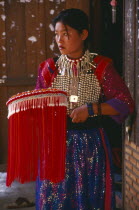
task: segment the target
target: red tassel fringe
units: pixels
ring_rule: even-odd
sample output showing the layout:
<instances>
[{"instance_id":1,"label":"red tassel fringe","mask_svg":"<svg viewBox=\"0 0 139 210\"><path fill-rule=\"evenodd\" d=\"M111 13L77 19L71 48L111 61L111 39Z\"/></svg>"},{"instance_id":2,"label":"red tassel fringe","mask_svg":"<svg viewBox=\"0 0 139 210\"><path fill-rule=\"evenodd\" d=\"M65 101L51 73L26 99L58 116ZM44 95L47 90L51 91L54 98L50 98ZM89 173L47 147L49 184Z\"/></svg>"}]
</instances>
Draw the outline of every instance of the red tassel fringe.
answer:
<instances>
[{"instance_id":1,"label":"red tassel fringe","mask_svg":"<svg viewBox=\"0 0 139 210\"><path fill-rule=\"evenodd\" d=\"M19 111L11 115L10 115L8 123L9 123L8 156L8 160L7 179L6 183L9 187L15 179L22 183L31 181L35 181L37 176L40 175L41 180L47 179L55 183L59 182L64 179L65 175L65 166L66 144L66 106L62 105L50 106L47 103L46 106L42 108L30 108L23 111L17 110ZM37 170L39 166L40 170Z\"/></svg>"}]
</instances>

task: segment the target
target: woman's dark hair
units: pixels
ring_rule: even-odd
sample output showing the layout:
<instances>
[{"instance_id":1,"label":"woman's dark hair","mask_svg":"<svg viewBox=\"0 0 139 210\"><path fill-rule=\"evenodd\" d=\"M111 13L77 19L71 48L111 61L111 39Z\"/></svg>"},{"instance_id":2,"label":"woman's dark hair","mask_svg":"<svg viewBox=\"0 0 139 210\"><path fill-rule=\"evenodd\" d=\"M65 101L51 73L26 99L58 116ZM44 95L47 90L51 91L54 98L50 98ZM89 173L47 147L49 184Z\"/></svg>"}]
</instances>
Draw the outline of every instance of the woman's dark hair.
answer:
<instances>
[{"instance_id":1,"label":"woman's dark hair","mask_svg":"<svg viewBox=\"0 0 139 210\"><path fill-rule=\"evenodd\" d=\"M52 22L55 29L55 26L58 21L59 22L63 23L66 26L67 25L73 28L79 32L80 34L85 28L89 33L89 22L88 17L82 10L74 8L70 8L72 9L67 9L62 11L54 18ZM87 36L87 38L84 42L84 46L86 50L88 47L88 42L89 38Z\"/></svg>"}]
</instances>

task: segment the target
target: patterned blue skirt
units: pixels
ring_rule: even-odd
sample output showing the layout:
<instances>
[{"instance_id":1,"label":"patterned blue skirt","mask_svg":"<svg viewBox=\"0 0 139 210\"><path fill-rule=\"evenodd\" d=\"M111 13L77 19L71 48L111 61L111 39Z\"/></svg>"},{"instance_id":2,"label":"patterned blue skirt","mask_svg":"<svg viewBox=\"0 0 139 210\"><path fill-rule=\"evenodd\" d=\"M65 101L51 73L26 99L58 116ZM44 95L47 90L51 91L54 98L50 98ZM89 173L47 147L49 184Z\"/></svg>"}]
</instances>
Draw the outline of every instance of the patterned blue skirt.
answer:
<instances>
[{"instance_id":1,"label":"patterned blue skirt","mask_svg":"<svg viewBox=\"0 0 139 210\"><path fill-rule=\"evenodd\" d=\"M66 174L65 179L61 182L55 184L47 180L41 181L38 176L36 183L36 209L39 210L97 210L96 209L104 210L102 209L109 210L113 209L114 202L113 195L111 174L111 160L107 138L102 128L101 131L97 128L92 128L94 129L76 130L77 129L67 131L67 144L66 167ZM103 136L103 142L102 139L102 134ZM107 166L108 163L110 167ZM107 170L108 167L110 170Z\"/></svg>"}]
</instances>

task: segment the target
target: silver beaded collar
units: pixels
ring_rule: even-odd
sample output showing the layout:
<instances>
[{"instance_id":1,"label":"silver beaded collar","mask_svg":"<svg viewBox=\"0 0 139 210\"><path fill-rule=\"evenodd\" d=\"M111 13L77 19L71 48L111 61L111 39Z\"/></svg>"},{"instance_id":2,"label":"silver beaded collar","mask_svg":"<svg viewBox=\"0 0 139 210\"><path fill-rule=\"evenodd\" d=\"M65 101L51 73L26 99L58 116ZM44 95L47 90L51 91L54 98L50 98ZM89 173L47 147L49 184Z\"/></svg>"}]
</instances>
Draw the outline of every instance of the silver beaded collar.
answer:
<instances>
[{"instance_id":1,"label":"silver beaded collar","mask_svg":"<svg viewBox=\"0 0 139 210\"><path fill-rule=\"evenodd\" d=\"M58 60L57 59L56 65L58 68L59 74L61 75L65 75L69 76L74 77L74 73L73 68L76 68L77 69L77 73L76 77L77 76L81 75L81 73L86 73L83 71L86 71L92 69L92 67L96 68L95 64L93 64L93 61L92 63L94 56L98 55L95 53L91 53L87 50L81 58L77 59L71 59L66 56L68 55L61 55Z\"/></svg>"}]
</instances>

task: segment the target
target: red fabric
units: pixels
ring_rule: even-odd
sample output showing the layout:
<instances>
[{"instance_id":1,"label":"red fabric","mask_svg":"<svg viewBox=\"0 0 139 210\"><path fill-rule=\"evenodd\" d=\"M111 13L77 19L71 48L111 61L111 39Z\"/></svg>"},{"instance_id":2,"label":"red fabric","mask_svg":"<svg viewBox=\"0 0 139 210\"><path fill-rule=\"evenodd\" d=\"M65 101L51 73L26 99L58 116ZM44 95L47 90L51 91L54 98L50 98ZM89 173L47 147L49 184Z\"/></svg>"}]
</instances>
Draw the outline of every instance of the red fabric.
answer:
<instances>
[{"instance_id":1,"label":"red fabric","mask_svg":"<svg viewBox=\"0 0 139 210\"><path fill-rule=\"evenodd\" d=\"M111 172L109 160L108 151L105 141L103 130L100 127L100 132L101 136L104 149L106 158L106 178L105 176L106 185L105 198L105 202L104 206L105 210L111 210L111 195L112 189L111 190L112 185L112 182L110 174ZM97 68L95 70L95 74L97 77L100 83L101 83L104 76L104 71L109 64L112 63L112 60L106 57L102 56L97 56L94 58L94 62L97 64Z\"/></svg>"},{"instance_id":2,"label":"red fabric","mask_svg":"<svg viewBox=\"0 0 139 210\"><path fill-rule=\"evenodd\" d=\"M99 55L94 58L94 62L97 64L97 68L95 70L95 74L97 77L100 83L107 101L111 99L117 99L123 102L128 106L130 114L133 113L135 105L130 93L122 78L120 76L115 69L113 65L112 59L102 56Z\"/></svg>"},{"instance_id":3,"label":"red fabric","mask_svg":"<svg viewBox=\"0 0 139 210\"><path fill-rule=\"evenodd\" d=\"M110 64L111 62L112 64L112 60L110 58L99 55L94 58L94 62L96 63L97 67L95 71L95 74L100 82L101 82L101 81L103 77L103 73L106 68L106 66Z\"/></svg>"},{"instance_id":4,"label":"red fabric","mask_svg":"<svg viewBox=\"0 0 139 210\"><path fill-rule=\"evenodd\" d=\"M43 108L31 108L24 111L20 111L10 116L8 121L9 125L8 150L8 161L7 178L6 185L10 186L12 182L16 179L22 183L31 181L35 181L38 175L38 164L40 168L40 178L43 180L47 179L53 182L59 182L63 180L65 176L65 166L66 144L66 106L50 106L48 104Z\"/></svg>"}]
</instances>

